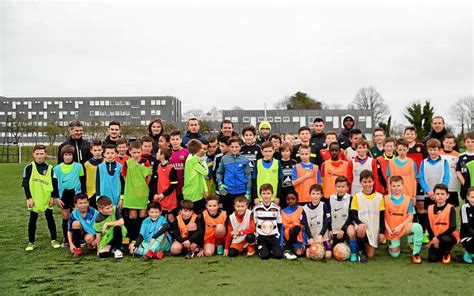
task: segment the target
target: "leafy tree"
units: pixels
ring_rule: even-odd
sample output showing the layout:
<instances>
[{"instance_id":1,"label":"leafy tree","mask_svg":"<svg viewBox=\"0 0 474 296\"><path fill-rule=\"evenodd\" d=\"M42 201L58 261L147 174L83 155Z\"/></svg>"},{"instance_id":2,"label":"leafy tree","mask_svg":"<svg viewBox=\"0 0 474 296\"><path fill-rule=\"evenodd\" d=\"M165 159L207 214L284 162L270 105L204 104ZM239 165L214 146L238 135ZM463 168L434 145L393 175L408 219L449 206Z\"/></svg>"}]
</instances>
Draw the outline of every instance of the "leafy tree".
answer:
<instances>
[{"instance_id":1,"label":"leafy tree","mask_svg":"<svg viewBox=\"0 0 474 296\"><path fill-rule=\"evenodd\" d=\"M65 128L60 127L57 122L51 121L47 123L48 124L44 127L43 128L43 132L48 138L50 146L53 146L57 138L63 133L64 129Z\"/></svg>"},{"instance_id":2,"label":"leafy tree","mask_svg":"<svg viewBox=\"0 0 474 296\"><path fill-rule=\"evenodd\" d=\"M321 102L310 97L306 93L298 92L293 95L285 98L278 102L275 106L277 109L290 110L303 110L307 109L316 110L321 110L323 106Z\"/></svg>"},{"instance_id":3,"label":"leafy tree","mask_svg":"<svg viewBox=\"0 0 474 296\"><path fill-rule=\"evenodd\" d=\"M373 120L375 125L377 125L385 120L386 116L390 114L389 107L385 103L383 98L376 89L375 87L371 86L359 89L352 103L356 109L369 110L373 111Z\"/></svg>"},{"instance_id":4,"label":"leafy tree","mask_svg":"<svg viewBox=\"0 0 474 296\"><path fill-rule=\"evenodd\" d=\"M425 101L424 105L422 107L421 103L414 103L406 108L406 112L404 116L410 123L412 125L416 128L417 132L417 140L420 141L422 140L430 133L432 120L434 113L434 109L431 105L429 101Z\"/></svg>"},{"instance_id":5,"label":"leafy tree","mask_svg":"<svg viewBox=\"0 0 474 296\"><path fill-rule=\"evenodd\" d=\"M392 116L389 116L389 117L386 123L382 122L379 122L379 127L383 128L387 137L389 137L391 132L392 122Z\"/></svg>"}]
</instances>

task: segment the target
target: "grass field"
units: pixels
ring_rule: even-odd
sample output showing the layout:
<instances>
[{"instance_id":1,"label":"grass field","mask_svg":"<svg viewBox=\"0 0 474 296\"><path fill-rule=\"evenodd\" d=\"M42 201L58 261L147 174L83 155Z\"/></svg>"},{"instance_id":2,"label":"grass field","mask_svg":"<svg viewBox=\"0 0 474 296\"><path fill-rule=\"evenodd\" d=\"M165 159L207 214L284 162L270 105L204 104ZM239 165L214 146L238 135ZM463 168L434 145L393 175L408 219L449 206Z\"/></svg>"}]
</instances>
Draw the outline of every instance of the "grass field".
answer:
<instances>
[{"instance_id":1,"label":"grass field","mask_svg":"<svg viewBox=\"0 0 474 296\"><path fill-rule=\"evenodd\" d=\"M53 250L49 245L49 237L44 216L40 216L37 235L37 249L30 253L26 253L28 213L20 184L23 165L13 164L0 164L0 170L2 177L0 185L0 253L1 257L0 286L0 294L5 295L19 294L122 295L144 293L179 295L211 294L216 295L230 294L235 295L291 295L302 295L313 294L328 295L341 294L362 295L388 294L439 295L443 294L474 295L474 291L468 292L474 277L474 267L461 263L461 247L456 247L454 254L454 262L450 265L424 263L414 267L410 262L409 252L405 251L399 259L391 259L383 248L379 249L377 256L367 264L331 261L318 262L302 259L295 261L276 260L262 261L258 257L246 258L226 258L215 256L211 258L197 258L188 261L181 258L166 257L160 261L147 262L127 256L119 262L109 259L100 259L90 255L75 261L65 249ZM60 212L56 210L55 215L58 232L60 236ZM426 249L421 254L426 259Z\"/></svg>"}]
</instances>

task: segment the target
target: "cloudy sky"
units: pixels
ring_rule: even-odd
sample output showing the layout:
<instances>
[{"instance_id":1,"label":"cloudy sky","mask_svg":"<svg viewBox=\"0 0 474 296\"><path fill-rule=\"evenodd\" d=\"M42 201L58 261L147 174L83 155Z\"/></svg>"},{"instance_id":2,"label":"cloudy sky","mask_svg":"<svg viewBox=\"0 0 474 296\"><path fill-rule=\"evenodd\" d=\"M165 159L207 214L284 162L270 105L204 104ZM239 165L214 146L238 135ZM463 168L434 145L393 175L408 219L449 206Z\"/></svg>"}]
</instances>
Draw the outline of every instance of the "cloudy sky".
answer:
<instances>
[{"instance_id":1,"label":"cloudy sky","mask_svg":"<svg viewBox=\"0 0 474 296\"><path fill-rule=\"evenodd\" d=\"M321 2L269 1L215 2L193 1L130 2L54 1L1 1L0 8L1 96L87 96L172 95L182 99L184 110L199 108L207 110L214 106L225 109L237 105L245 108L262 109L265 101L270 106L286 96L302 91L323 102L345 104L350 102L360 87L374 85L385 99L396 119L401 122L403 109L412 101L430 99L439 115L447 115L452 101L473 94L473 7L471 2L395 1L391 2L335 1Z\"/></svg>"}]
</instances>

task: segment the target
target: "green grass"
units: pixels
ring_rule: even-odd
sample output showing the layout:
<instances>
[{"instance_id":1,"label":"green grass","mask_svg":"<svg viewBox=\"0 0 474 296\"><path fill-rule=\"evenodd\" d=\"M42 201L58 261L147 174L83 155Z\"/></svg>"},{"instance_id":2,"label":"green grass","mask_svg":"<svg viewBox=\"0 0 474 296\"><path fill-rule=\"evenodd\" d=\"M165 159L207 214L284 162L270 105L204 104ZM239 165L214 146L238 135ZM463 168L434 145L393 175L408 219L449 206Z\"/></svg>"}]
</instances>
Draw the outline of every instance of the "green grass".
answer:
<instances>
[{"instance_id":1,"label":"green grass","mask_svg":"<svg viewBox=\"0 0 474 296\"><path fill-rule=\"evenodd\" d=\"M37 236L37 249L30 253L26 253L28 213L20 184L23 165L13 164L0 164L1 179L0 188L0 253L1 257L0 280L0 295L23 294L77 294L98 295L145 293L178 295L211 294L265 295L276 294L290 295L313 294L349 294L353 295L394 294L438 295L443 294L473 294L464 288L474 277L474 267L461 263L461 247L456 247L454 254L455 262L448 266L424 263L419 266L413 266L410 262L410 256L406 250L399 259L391 259L383 248L379 249L376 257L367 264L331 261L318 262L302 259L295 261L276 260L262 261L258 257L246 258L224 258L216 256L209 258L198 258L188 261L181 258L166 257L161 261L146 262L126 256L121 262L110 259L99 259L91 255L75 261L65 249L53 250L49 245L49 235L43 215L39 218ZM60 238L60 211L55 209L56 222ZM426 249L421 254L426 259Z\"/></svg>"}]
</instances>

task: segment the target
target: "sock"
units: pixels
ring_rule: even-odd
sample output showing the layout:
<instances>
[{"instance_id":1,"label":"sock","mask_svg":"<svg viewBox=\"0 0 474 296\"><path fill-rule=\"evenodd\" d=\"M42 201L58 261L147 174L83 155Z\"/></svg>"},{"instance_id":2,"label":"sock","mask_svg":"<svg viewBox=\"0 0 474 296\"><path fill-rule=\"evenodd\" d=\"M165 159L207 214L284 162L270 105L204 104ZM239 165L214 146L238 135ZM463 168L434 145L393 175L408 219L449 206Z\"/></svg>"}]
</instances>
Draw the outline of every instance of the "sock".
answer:
<instances>
[{"instance_id":1,"label":"sock","mask_svg":"<svg viewBox=\"0 0 474 296\"><path fill-rule=\"evenodd\" d=\"M357 253L358 248L358 244L356 240L349 240L350 250L351 248L351 253L353 254Z\"/></svg>"},{"instance_id":2,"label":"sock","mask_svg":"<svg viewBox=\"0 0 474 296\"><path fill-rule=\"evenodd\" d=\"M365 254L365 239L360 239L358 238L357 240L358 250L363 253Z\"/></svg>"},{"instance_id":3,"label":"sock","mask_svg":"<svg viewBox=\"0 0 474 296\"><path fill-rule=\"evenodd\" d=\"M68 242L67 232L68 228L68 219L62 219L62 229L65 243L66 242Z\"/></svg>"},{"instance_id":4,"label":"sock","mask_svg":"<svg viewBox=\"0 0 474 296\"><path fill-rule=\"evenodd\" d=\"M399 248L400 246L400 239L398 239L390 241L388 250L389 254L393 257L399 257L400 255L400 250L396 252L392 251L392 249Z\"/></svg>"},{"instance_id":5,"label":"sock","mask_svg":"<svg viewBox=\"0 0 474 296\"><path fill-rule=\"evenodd\" d=\"M72 229L72 241L74 245L78 248L80 248L81 240L81 230L79 229Z\"/></svg>"},{"instance_id":6,"label":"sock","mask_svg":"<svg viewBox=\"0 0 474 296\"><path fill-rule=\"evenodd\" d=\"M419 213L418 216L418 220L420 225L421 225L423 233L427 232L426 231L427 219L427 214L425 213Z\"/></svg>"},{"instance_id":7,"label":"sock","mask_svg":"<svg viewBox=\"0 0 474 296\"><path fill-rule=\"evenodd\" d=\"M128 233L128 238L129 236L130 241L135 240L137 239L136 226L138 223L137 224L137 219L129 219L129 228L127 229Z\"/></svg>"},{"instance_id":8,"label":"sock","mask_svg":"<svg viewBox=\"0 0 474 296\"><path fill-rule=\"evenodd\" d=\"M411 234L412 235L408 235L407 238L407 243L409 244L413 244L413 235Z\"/></svg>"},{"instance_id":9,"label":"sock","mask_svg":"<svg viewBox=\"0 0 474 296\"><path fill-rule=\"evenodd\" d=\"M422 245L423 235L424 232L422 227L421 225L417 223L413 223L411 229L411 230L413 234L413 249L412 253L413 255L418 254L420 253Z\"/></svg>"}]
</instances>

